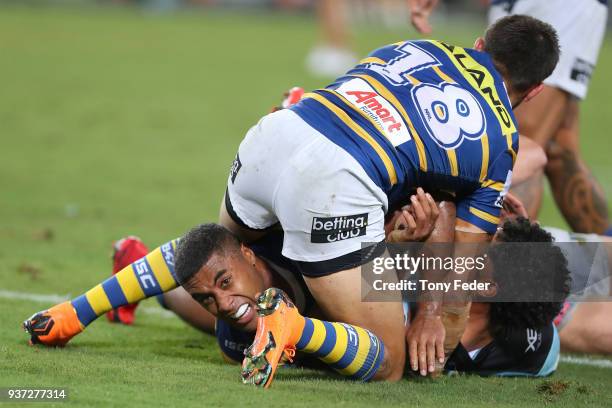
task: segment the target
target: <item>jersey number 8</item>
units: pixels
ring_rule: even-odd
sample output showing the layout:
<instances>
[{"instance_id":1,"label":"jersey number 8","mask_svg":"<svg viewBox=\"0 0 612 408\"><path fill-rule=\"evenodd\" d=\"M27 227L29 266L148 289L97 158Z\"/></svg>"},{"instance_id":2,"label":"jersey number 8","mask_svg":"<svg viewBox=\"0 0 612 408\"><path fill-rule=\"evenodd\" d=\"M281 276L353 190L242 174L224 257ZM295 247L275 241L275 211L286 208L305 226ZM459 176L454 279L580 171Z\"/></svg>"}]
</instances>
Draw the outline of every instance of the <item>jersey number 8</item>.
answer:
<instances>
[{"instance_id":1,"label":"jersey number 8","mask_svg":"<svg viewBox=\"0 0 612 408\"><path fill-rule=\"evenodd\" d=\"M472 140L480 139L484 133L486 126L485 115L479 103L469 91L455 84L444 83L439 86L428 84L419 85L412 90L413 98L424 124L433 140L441 147L445 149L453 149L459 146L465 138Z\"/></svg>"}]
</instances>

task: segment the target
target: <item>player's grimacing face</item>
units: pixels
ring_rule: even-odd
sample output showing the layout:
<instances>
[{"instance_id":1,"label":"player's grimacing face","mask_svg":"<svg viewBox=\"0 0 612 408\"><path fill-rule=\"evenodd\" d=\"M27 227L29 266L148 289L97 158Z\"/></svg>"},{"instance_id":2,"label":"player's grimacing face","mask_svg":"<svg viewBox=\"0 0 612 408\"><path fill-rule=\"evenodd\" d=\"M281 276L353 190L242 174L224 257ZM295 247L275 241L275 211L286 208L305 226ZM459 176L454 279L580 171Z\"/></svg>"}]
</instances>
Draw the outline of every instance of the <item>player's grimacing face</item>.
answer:
<instances>
[{"instance_id":1,"label":"player's grimacing face","mask_svg":"<svg viewBox=\"0 0 612 408\"><path fill-rule=\"evenodd\" d=\"M183 286L193 298L212 314L218 318L226 321L238 329L255 332L257 323L255 307L255 295L267 289L252 263L247 258L242 250L237 250L229 253L214 253L203 267Z\"/></svg>"}]
</instances>

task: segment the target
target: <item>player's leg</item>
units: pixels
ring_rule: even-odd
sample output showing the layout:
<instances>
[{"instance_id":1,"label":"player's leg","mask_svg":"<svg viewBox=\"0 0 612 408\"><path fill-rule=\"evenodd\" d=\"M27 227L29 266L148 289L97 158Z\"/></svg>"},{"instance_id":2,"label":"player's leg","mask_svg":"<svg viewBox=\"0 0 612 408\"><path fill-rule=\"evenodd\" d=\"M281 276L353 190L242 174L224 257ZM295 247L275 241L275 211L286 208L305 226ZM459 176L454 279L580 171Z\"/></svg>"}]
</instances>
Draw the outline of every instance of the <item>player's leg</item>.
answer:
<instances>
[{"instance_id":1,"label":"player's leg","mask_svg":"<svg viewBox=\"0 0 612 408\"><path fill-rule=\"evenodd\" d=\"M259 123L250 129L241 143L231 168L227 183L227 188L220 207L219 223L236 235L244 242L251 242L263 236L272 228L278 224L278 220L273 210L276 187L280 176L288 165L287 159L293 155L295 151L299 150L304 141L292 130L293 122L297 116L288 110L283 109L267 115L262 118Z\"/></svg>"},{"instance_id":2,"label":"player's leg","mask_svg":"<svg viewBox=\"0 0 612 408\"><path fill-rule=\"evenodd\" d=\"M370 303L370 308L362 310L359 287L344 285L345 276L341 273L334 273L329 292L317 296L332 296L336 302L327 302L323 315L329 315L328 320L322 320L300 315L296 308L281 290L274 288L268 289L258 299L258 316L257 332L253 343L246 352L242 367L243 382L266 387L270 386L278 362L284 357L293 357L295 350L317 358L340 374L362 381L376 380L397 380L401 378L403 365L400 369L394 366L399 363L400 353L404 348L403 310L399 305L399 317L392 308L381 308L377 303ZM348 307L342 306L348 301L353 301L354 309L361 310L366 315L365 319L357 319L353 310L347 311ZM392 338L384 322L398 330L396 338ZM339 284L343 292L357 294L356 298L339 296ZM360 272L356 269L343 271L350 275L350 281ZM370 314L380 313L377 319L370 318ZM386 306L400 304L396 302L379 304ZM385 337L375 334L374 330L383 333ZM332 307L331 303L341 307Z\"/></svg>"},{"instance_id":3,"label":"player's leg","mask_svg":"<svg viewBox=\"0 0 612 408\"><path fill-rule=\"evenodd\" d=\"M552 75L545 80L545 88L537 97L519 106L515 111L521 133L529 137L547 150L549 165L546 172L551 184L557 205L573 229L580 232L603 232L608 226L607 204L602 191L579 155L578 144L578 101L574 98L582 98L586 96L589 81L596 62L605 31L608 9L605 3L595 0L582 0L579 7L567 8L565 0L550 0L545 2L534 0L518 0L510 3L501 2L491 5L489 16L490 23L507 14L526 14L548 23L557 29L562 52L559 62ZM555 142L549 150L550 141Z\"/></svg>"},{"instance_id":4,"label":"player's leg","mask_svg":"<svg viewBox=\"0 0 612 408\"><path fill-rule=\"evenodd\" d=\"M576 305L568 321L559 331L562 350L572 352L606 354L612 354L612 322L609 317L612 313L612 303L608 302L584 302Z\"/></svg>"},{"instance_id":5,"label":"player's leg","mask_svg":"<svg viewBox=\"0 0 612 408\"><path fill-rule=\"evenodd\" d=\"M514 111L519 124L519 129L522 135L526 135L521 140L519 154L520 156L526 137L535 142L544 150L562 122L565 110L567 94L555 88L545 86L542 92L535 98L521 105ZM531 219L537 219L541 205L544 184L543 169L533 173L531 177L520 183L513 182L512 191L524 204Z\"/></svg>"},{"instance_id":6,"label":"player's leg","mask_svg":"<svg viewBox=\"0 0 612 408\"><path fill-rule=\"evenodd\" d=\"M236 224L245 224L250 228L265 228L280 220L284 233L283 254L293 260L304 275L321 276L320 272L311 274L301 269L318 265L327 272L346 272L313 279L312 290L316 301L329 315L329 322L364 323L366 327L344 326L338 331L323 323L312 325L311 341L298 344L302 334L308 333L309 327L301 318L291 319L299 323L289 325L282 319L273 325L273 342L260 330L250 354L245 360L245 377L258 385L268 385L284 349L303 345L306 352L318 353L329 352L337 359L327 360L330 365L342 370L346 374L367 380L376 374L376 378L398 379L402 373L404 361L403 319L401 303L375 304L361 303L359 271L353 268L361 263L361 242L384 242L384 220L383 207L386 203L386 195L369 177L358 162L344 150L309 126L292 111L285 110L269 115L250 131L238 150L240 162L228 180L226 210ZM261 362L261 351L272 371L264 379L247 364ZM389 363L381 365L379 360L384 356ZM287 330L292 334L290 339L286 336ZM325 259L331 260L325 267ZM290 340L296 344L286 344Z\"/></svg>"},{"instance_id":7,"label":"player's leg","mask_svg":"<svg viewBox=\"0 0 612 408\"><path fill-rule=\"evenodd\" d=\"M384 348L383 361L369 375L376 380L398 380L402 376L405 360L405 343L403 323L403 311L400 294L389 294L384 302L362 301L362 280L360 266L383 254L385 237L384 226L384 209L387 204L386 196L355 159L347 152L324 137L314 134L311 144L291 161L297 164L287 170L279 183L275 210L284 231L283 254L294 260L324 316L331 322L342 322L350 325L358 332L368 332L372 340L351 343L351 339L344 337L330 338L334 335L318 325L315 329L315 333L341 348L357 347L356 353L361 354L371 347ZM366 367L356 364L354 369L362 373ZM361 363L374 367L374 361L365 360Z\"/></svg>"},{"instance_id":8,"label":"player's leg","mask_svg":"<svg viewBox=\"0 0 612 408\"><path fill-rule=\"evenodd\" d=\"M145 256L150 252L146 245L137 237L133 236L129 236L120 239L113 244L113 267L112 274L116 274L128 265ZM106 313L106 315L109 321L129 325L133 323L135 318L135 312L139 303L135 303L121 306Z\"/></svg>"},{"instance_id":9,"label":"player's leg","mask_svg":"<svg viewBox=\"0 0 612 408\"><path fill-rule=\"evenodd\" d=\"M265 235L265 230L259 231L255 229L247 227L244 223L240 221L236 215L230 215L228 208L229 202L230 204L228 193L226 192L220 206L219 219L219 223L225 227L245 242L253 242Z\"/></svg>"},{"instance_id":10,"label":"player's leg","mask_svg":"<svg viewBox=\"0 0 612 408\"><path fill-rule=\"evenodd\" d=\"M579 148L579 103L577 99L568 96L564 118L553 139L547 146L548 163L546 169L546 173L550 182L553 195L558 206L568 223L574 231L586 233L604 233L609 225L607 200L603 190L582 159Z\"/></svg>"},{"instance_id":11,"label":"player's leg","mask_svg":"<svg viewBox=\"0 0 612 408\"><path fill-rule=\"evenodd\" d=\"M330 321L343 322L352 326L357 330L367 329L371 335L378 339L378 343L384 345L384 353L383 358L372 378L376 380L397 380L401 378L405 362L405 339L402 325L403 319L403 309L400 299L383 302L364 302L361 298L361 276L360 267L347 270L316 278L305 277L307 284L323 313ZM367 343L363 345L358 344L357 350L365 351L372 345ZM363 367L355 367L356 371Z\"/></svg>"},{"instance_id":12,"label":"player's leg","mask_svg":"<svg viewBox=\"0 0 612 408\"><path fill-rule=\"evenodd\" d=\"M526 209L530 219L536 220L541 203L543 191L544 171L547 161L546 155L543 148L535 142L521 134L519 142L520 147L513 170L511 192L524 203Z\"/></svg>"},{"instance_id":13,"label":"player's leg","mask_svg":"<svg viewBox=\"0 0 612 408\"><path fill-rule=\"evenodd\" d=\"M59 304L45 311L36 314L24 322L24 327L32 336L31 342L49 345L63 345L103 314L119 307L136 303L143 299L161 294L179 286L174 276L174 253L178 240L173 240L157 248L142 258L130 264L114 275L73 300Z\"/></svg>"},{"instance_id":14,"label":"player's leg","mask_svg":"<svg viewBox=\"0 0 612 408\"><path fill-rule=\"evenodd\" d=\"M329 77L335 77L341 75L357 63L357 59L350 49L350 28L348 22L348 9L349 3L345 0L316 0L317 17L321 36L321 44L312 49L307 57L306 66L314 75Z\"/></svg>"},{"instance_id":15,"label":"player's leg","mask_svg":"<svg viewBox=\"0 0 612 408\"><path fill-rule=\"evenodd\" d=\"M572 279L572 295L555 321L558 326L562 348L566 351L589 353L612 353L612 323L609 318L612 311L612 283L611 271L612 259L612 238L593 234L575 234L555 228L547 227L546 231L550 232L566 256Z\"/></svg>"}]
</instances>

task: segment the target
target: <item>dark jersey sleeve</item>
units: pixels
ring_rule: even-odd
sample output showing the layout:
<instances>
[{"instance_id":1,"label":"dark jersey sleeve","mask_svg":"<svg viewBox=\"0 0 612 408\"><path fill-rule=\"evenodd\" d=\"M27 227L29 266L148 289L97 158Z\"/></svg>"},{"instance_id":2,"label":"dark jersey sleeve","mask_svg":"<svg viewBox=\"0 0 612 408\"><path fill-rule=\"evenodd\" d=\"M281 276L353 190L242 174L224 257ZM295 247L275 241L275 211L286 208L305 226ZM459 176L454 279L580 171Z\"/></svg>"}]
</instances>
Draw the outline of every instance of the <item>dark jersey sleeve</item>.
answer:
<instances>
[{"instance_id":1,"label":"dark jersey sleeve","mask_svg":"<svg viewBox=\"0 0 612 408\"><path fill-rule=\"evenodd\" d=\"M560 347L559 339L556 327L552 324L541 330L527 329L508 331L502 338L494 340L480 350L473 359L460 343L451 355L445 367L447 371L465 372L485 376L518 376L541 377L550 375L555 371L558 363Z\"/></svg>"},{"instance_id":2,"label":"dark jersey sleeve","mask_svg":"<svg viewBox=\"0 0 612 408\"><path fill-rule=\"evenodd\" d=\"M215 329L217 340L221 351L228 359L241 363L244 357L244 350L250 346L254 339L254 333L250 333L238 330L232 327L226 322L222 320L217 320Z\"/></svg>"}]
</instances>

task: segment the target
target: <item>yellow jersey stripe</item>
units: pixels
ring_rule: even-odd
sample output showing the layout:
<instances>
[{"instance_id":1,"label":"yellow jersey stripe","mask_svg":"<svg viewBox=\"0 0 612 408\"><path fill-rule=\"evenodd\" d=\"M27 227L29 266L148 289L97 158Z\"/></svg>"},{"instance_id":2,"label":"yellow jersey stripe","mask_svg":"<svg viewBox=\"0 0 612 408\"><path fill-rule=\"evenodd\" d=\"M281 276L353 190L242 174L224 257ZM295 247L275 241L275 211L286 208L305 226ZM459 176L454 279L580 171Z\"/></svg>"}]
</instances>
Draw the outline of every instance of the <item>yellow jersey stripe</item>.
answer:
<instances>
[{"instance_id":1,"label":"yellow jersey stripe","mask_svg":"<svg viewBox=\"0 0 612 408\"><path fill-rule=\"evenodd\" d=\"M354 326L355 329L358 335L358 340L359 344L358 351L355 356L353 361L346 367L338 371L341 373L350 376L356 374L362 367L367 357L369 350L371 346L369 337L366 331L360 327Z\"/></svg>"},{"instance_id":2,"label":"yellow jersey stripe","mask_svg":"<svg viewBox=\"0 0 612 408\"><path fill-rule=\"evenodd\" d=\"M161 252L161 248L157 248L151 253L146 257L150 267L163 292L165 292L176 287L177 286L176 282L173 277L169 270Z\"/></svg>"},{"instance_id":3,"label":"yellow jersey stripe","mask_svg":"<svg viewBox=\"0 0 612 408\"><path fill-rule=\"evenodd\" d=\"M513 149L512 144L512 135L508 133L509 134L505 134L506 139L508 148L508 150L511 154L512 156L513 164L514 164L516 160L517 154Z\"/></svg>"},{"instance_id":4,"label":"yellow jersey stripe","mask_svg":"<svg viewBox=\"0 0 612 408\"><path fill-rule=\"evenodd\" d=\"M439 67L440 66L433 66L432 68L441 79L446 82L450 83L454 83L457 81L455 81L442 71Z\"/></svg>"},{"instance_id":5,"label":"yellow jersey stripe","mask_svg":"<svg viewBox=\"0 0 612 408\"><path fill-rule=\"evenodd\" d=\"M145 298L144 293L134 273L120 273L120 272L116 274L117 280L126 299L130 303L134 303L141 300ZM132 269L132 265L125 267ZM126 269L124 268L122 271Z\"/></svg>"},{"instance_id":6,"label":"yellow jersey stripe","mask_svg":"<svg viewBox=\"0 0 612 408\"><path fill-rule=\"evenodd\" d=\"M349 107L354 111L358 113L365 119L369 122L385 137L385 133L383 128L380 125L364 112L360 109L359 109L342 95L338 92L332 90L326 89L321 90L332 94L340 99Z\"/></svg>"},{"instance_id":7,"label":"yellow jersey stripe","mask_svg":"<svg viewBox=\"0 0 612 408\"><path fill-rule=\"evenodd\" d=\"M448 158L451 168L451 175L455 177L457 177L459 173L458 164L455 149L448 149L450 150L446 150Z\"/></svg>"},{"instance_id":8,"label":"yellow jersey stripe","mask_svg":"<svg viewBox=\"0 0 612 408\"><path fill-rule=\"evenodd\" d=\"M419 158L419 166L422 171L427 171L427 162L424 145L414 127L411 120L403 106L399 101L387 88L374 78L368 75L359 74L353 76L362 78L390 103L391 103L400 114L408 126L416 146Z\"/></svg>"},{"instance_id":9,"label":"yellow jersey stripe","mask_svg":"<svg viewBox=\"0 0 612 408\"><path fill-rule=\"evenodd\" d=\"M379 345L380 346L376 348L376 354L373 360L373 361L377 361L381 351L380 343ZM371 366L362 377L363 378L367 378L370 372L371 372L375 365L373 363ZM370 346L372 346L371 343Z\"/></svg>"},{"instance_id":10,"label":"yellow jersey stripe","mask_svg":"<svg viewBox=\"0 0 612 408\"><path fill-rule=\"evenodd\" d=\"M387 62L377 57L367 57L358 62L360 63L358 64L362 64L373 63L383 65L387 64Z\"/></svg>"},{"instance_id":11,"label":"yellow jersey stripe","mask_svg":"<svg viewBox=\"0 0 612 408\"><path fill-rule=\"evenodd\" d=\"M107 311L112 309L109 299L101 284L99 284L93 288L86 293L86 298L96 315L99 315Z\"/></svg>"},{"instance_id":12,"label":"yellow jersey stripe","mask_svg":"<svg viewBox=\"0 0 612 408\"><path fill-rule=\"evenodd\" d=\"M484 182L487 176L489 161L489 145L488 136L486 133L481 137L482 153L481 169L479 181Z\"/></svg>"},{"instance_id":13,"label":"yellow jersey stripe","mask_svg":"<svg viewBox=\"0 0 612 408\"><path fill-rule=\"evenodd\" d=\"M312 337L308 343L305 347L303 351L313 353L318 351L322 345L326 337L326 329L324 325L320 320L316 319L310 319L314 326Z\"/></svg>"},{"instance_id":14,"label":"yellow jersey stripe","mask_svg":"<svg viewBox=\"0 0 612 408\"><path fill-rule=\"evenodd\" d=\"M501 101L496 89L494 78L488 69L473 58L462 47L454 47L451 52L443 43L436 41L429 42L442 50L447 56L472 87L479 92L495 114L499 122L503 132L512 134L516 132L516 128L509 113ZM480 76L480 81L476 81L473 74L478 73Z\"/></svg>"},{"instance_id":15,"label":"yellow jersey stripe","mask_svg":"<svg viewBox=\"0 0 612 408\"><path fill-rule=\"evenodd\" d=\"M348 337L346 329L338 323L331 323L336 333L336 342L332 350L325 356L320 359L325 363L332 364L338 362L344 355L346 351L348 343Z\"/></svg>"},{"instance_id":16,"label":"yellow jersey stripe","mask_svg":"<svg viewBox=\"0 0 612 408\"><path fill-rule=\"evenodd\" d=\"M485 180L482 184L483 189L484 188L490 188L499 192L503 191L504 187L504 183L492 180Z\"/></svg>"},{"instance_id":17,"label":"yellow jersey stripe","mask_svg":"<svg viewBox=\"0 0 612 408\"><path fill-rule=\"evenodd\" d=\"M411 75L405 74L404 77L408 80L415 86L421 84L421 81L416 78L415 77Z\"/></svg>"},{"instance_id":18,"label":"yellow jersey stripe","mask_svg":"<svg viewBox=\"0 0 612 408\"><path fill-rule=\"evenodd\" d=\"M309 93L306 97L313 99L320 103L335 114L336 116L348 126L360 137L366 141L375 151L381 159L387 171L391 185L397 184L397 174L391 160L383 148L378 143L375 139L349 117L348 114L322 96L314 93Z\"/></svg>"},{"instance_id":19,"label":"yellow jersey stripe","mask_svg":"<svg viewBox=\"0 0 612 408\"><path fill-rule=\"evenodd\" d=\"M499 218L485 212L476 208L470 206L469 209L470 212L480 218L493 224L499 224L500 219Z\"/></svg>"}]
</instances>

